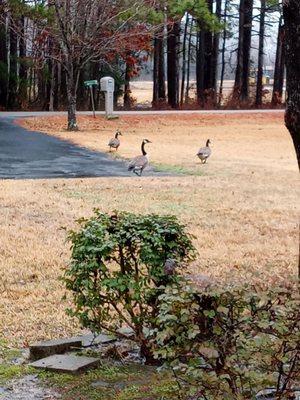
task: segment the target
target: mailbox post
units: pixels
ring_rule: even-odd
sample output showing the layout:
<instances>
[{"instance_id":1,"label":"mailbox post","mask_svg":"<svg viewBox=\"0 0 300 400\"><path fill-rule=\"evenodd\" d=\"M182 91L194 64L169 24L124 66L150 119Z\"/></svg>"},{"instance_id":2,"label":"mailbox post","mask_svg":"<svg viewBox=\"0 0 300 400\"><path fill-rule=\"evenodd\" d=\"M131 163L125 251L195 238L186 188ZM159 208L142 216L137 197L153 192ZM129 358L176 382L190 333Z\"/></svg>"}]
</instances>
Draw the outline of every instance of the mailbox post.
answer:
<instances>
[{"instance_id":1,"label":"mailbox post","mask_svg":"<svg viewBox=\"0 0 300 400\"><path fill-rule=\"evenodd\" d=\"M85 87L89 87L90 91L92 105L93 115L95 119L96 117L95 112L95 108L93 92L93 86L98 86L98 81L96 80L90 80L88 81L84 81L84 83Z\"/></svg>"},{"instance_id":2,"label":"mailbox post","mask_svg":"<svg viewBox=\"0 0 300 400\"><path fill-rule=\"evenodd\" d=\"M104 91L105 95L105 107L106 117L109 118L113 116L114 93L114 79L111 77L102 77L100 81L100 85L101 91Z\"/></svg>"}]
</instances>

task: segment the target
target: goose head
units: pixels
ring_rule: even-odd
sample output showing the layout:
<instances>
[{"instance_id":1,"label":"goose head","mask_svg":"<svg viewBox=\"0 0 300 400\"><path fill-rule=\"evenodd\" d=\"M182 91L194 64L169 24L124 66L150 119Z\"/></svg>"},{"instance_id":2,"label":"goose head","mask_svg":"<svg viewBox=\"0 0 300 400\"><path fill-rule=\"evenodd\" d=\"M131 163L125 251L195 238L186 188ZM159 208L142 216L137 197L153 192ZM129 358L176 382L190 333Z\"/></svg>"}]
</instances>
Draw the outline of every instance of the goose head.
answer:
<instances>
[{"instance_id":1,"label":"goose head","mask_svg":"<svg viewBox=\"0 0 300 400\"><path fill-rule=\"evenodd\" d=\"M152 143L151 141L147 139L143 139L143 143L142 141L143 144Z\"/></svg>"},{"instance_id":2,"label":"goose head","mask_svg":"<svg viewBox=\"0 0 300 400\"><path fill-rule=\"evenodd\" d=\"M209 146L211 143L210 139L209 138L206 142L206 147L210 147Z\"/></svg>"}]
</instances>

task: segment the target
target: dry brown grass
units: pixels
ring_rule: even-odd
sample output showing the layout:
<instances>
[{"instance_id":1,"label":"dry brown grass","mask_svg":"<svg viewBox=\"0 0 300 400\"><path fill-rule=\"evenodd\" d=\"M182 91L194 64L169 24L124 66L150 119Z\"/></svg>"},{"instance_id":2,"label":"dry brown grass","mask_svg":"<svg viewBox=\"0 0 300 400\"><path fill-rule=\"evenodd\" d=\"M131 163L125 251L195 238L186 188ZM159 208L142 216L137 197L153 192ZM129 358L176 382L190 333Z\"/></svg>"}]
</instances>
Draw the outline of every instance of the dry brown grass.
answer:
<instances>
[{"instance_id":1,"label":"dry brown grass","mask_svg":"<svg viewBox=\"0 0 300 400\"><path fill-rule=\"evenodd\" d=\"M199 257L191 271L203 273L222 281L266 282L270 284L296 276L297 246L297 224L299 213L299 186L296 162L292 144L279 116L240 116L231 117L200 116L166 117L128 117L108 122L103 119L80 118L81 133L67 133L62 128L66 122L62 119L40 120L33 119L22 122L27 126L48 132L94 149L107 150L106 143L118 126L124 134L119 152L121 156L127 158L139 153L140 140L145 136L154 142L149 147L150 159L156 163L182 167L192 175L160 178L73 179L10 181L0 181L1 204L0 221L1 246L0 251L0 289L2 300L0 306L0 335L5 337L14 345L38 339L61 336L77 332L79 327L64 314L68 302L60 301L65 289L58 279L68 261L69 252L61 226L73 228L75 218L91 215L94 206L104 211L119 209L144 213L148 212L176 214L196 237L195 244L199 251ZM209 136L214 145L212 156L207 165L200 165L194 154Z\"/></svg>"}]
</instances>

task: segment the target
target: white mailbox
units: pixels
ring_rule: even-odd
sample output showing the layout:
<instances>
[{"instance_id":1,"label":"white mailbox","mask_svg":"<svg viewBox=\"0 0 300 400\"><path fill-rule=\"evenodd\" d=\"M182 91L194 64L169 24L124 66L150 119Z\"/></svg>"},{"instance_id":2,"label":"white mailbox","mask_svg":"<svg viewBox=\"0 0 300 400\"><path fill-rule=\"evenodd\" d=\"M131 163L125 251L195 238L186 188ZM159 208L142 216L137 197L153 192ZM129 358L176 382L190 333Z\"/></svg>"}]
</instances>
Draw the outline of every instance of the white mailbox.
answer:
<instances>
[{"instance_id":1,"label":"white mailbox","mask_svg":"<svg viewBox=\"0 0 300 400\"><path fill-rule=\"evenodd\" d=\"M101 87L101 91L114 92L114 79L111 77L103 77L102 79L101 77L100 83Z\"/></svg>"},{"instance_id":2,"label":"white mailbox","mask_svg":"<svg viewBox=\"0 0 300 400\"><path fill-rule=\"evenodd\" d=\"M101 91L105 91L105 108L106 116L107 118L112 117L113 113L114 95L114 79L111 77L102 77L100 81L100 85Z\"/></svg>"}]
</instances>

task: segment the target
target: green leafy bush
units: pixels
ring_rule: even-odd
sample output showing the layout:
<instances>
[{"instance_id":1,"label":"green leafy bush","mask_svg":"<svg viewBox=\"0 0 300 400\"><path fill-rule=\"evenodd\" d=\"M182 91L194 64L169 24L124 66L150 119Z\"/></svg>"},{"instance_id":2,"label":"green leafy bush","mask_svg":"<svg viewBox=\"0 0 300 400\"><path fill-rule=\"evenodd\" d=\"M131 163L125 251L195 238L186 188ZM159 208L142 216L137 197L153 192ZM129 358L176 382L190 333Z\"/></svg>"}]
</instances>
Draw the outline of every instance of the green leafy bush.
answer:
<instances>
[{"instance_id":1,"label":"green leafy bush","mask_svg":"<svg viewBox=\"0 0 300 400\"><path fill-rule=\"evenodd\" d=\"M284 289L273 290L266 293L257 293L254 289L238 288L227 290L217 289L200 292L186 285L181 287L168 287L159 298L159 312L156 328L151 332L156 350L156 357L165 360L165 366L172 368L185 392L189 388L195 400L254 399L257 392L261 389L269 387L274 388L274 399L290 399L291 390L300 381L300 321L299 296L296 290L292 291Z\"/></svg>"},{"instance_id":2,"label":"green leafy bush","mask_svg":"<svg viewBox=\"0 0 300 400\"><path fill-rule=\"evenodd\" d=\"M123 324L133 329L136 342L140 343L142 356L146 358L149 364L152 360L152 351L151 346L145 337L146 331L153 327L157 320L158 302L158 297L168 285L177 283L180 279L175 269L176 265L181 268L195 257L195 250L192 244L191 237L185 232L185 228L172 216L144 215L138 215L122 212L109 215L96 210L94 216L87 220L79 220L80 228L78 232L73 231L69 233L69 238L72 243L72 253L71 262L65 273L64 278L67 289L72 290L75 306L74 310L68 310L71 315L76 316L84 327L88 327L94 331L104 330L115 333Z\"/></svg>"}]
</instances>

